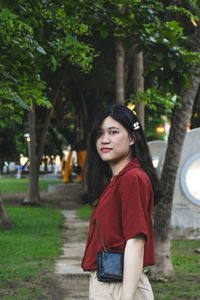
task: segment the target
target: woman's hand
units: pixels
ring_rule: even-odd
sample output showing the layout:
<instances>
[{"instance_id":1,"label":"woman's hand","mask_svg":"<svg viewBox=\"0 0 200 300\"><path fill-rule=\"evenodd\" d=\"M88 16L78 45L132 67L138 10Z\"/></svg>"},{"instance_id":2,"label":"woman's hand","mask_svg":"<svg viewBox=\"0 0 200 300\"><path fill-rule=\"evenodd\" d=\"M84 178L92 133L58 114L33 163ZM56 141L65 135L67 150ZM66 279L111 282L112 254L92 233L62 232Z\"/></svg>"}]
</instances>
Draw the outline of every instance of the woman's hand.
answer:
<instances>
[{"instance_id":1,"label":"woman's hand","mask_svg":"<svg viewBox=\"0 0 200 300\"><path fill-rule=\"evenodd\" d=\"M134 300L134 298L140 279L143 267L144 248L145 242L145 237L143 234L139 234L134 238L128 240L126 244L124 255L124 269L123 276L122 291L121 300Z\"/></svg>"}]
</instances>

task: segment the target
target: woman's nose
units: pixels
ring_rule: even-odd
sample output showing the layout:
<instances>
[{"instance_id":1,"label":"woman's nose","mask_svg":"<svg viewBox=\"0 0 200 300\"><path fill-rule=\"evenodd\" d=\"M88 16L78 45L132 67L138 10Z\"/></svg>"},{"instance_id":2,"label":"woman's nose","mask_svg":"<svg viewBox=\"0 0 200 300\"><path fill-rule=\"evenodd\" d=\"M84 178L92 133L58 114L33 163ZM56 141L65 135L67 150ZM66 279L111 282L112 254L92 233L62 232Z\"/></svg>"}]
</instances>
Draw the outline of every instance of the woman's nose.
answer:
<instances>
[{"instance_id":1,"label":"woman's nose","mask_svg":"<svg viewBox=\"0 0 200 300\"><path fill-rule=\"evenodd\" d=\"M102 135L102 140L100 141L104 144L105 143L109 143L110 141L108 136L109 135L105 133L105 134Z\"/></svg>"}]
</instances>

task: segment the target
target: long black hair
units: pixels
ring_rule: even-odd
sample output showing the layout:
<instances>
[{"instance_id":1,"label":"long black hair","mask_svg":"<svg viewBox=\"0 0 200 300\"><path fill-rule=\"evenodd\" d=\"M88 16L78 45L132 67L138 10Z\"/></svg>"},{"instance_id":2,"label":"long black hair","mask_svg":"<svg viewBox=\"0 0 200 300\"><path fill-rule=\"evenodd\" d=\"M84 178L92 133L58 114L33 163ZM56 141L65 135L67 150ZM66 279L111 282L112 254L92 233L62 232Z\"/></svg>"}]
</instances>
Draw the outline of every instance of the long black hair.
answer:
<instances>
[{"instance_id":1,"label":"long black hair","mask_svg":"<svg viewBox=\"0 0 200 300\"><path fill-rule=\"evenodd\" d=\"M126 107L122 105L117 105L113 106L109 106L102 109L97 115L94 122L91 133L90 138L87 155L86 166L87 182L89 201L92 204L96 203L97 199L101 194L103 192L106 180L107 179L112 176L111 170L108 163L101 160L97 152L96 143L98 132L104 119L109 116L120 123L123 127L127 130L128 134L134 137L134 145L131 146L131 152L132 158L137 157L142 168L147 174L151 182L154 193L154 206L158 202L161 194L160 189L159 181L152 163L152 161L147 144L143 129L137 117L131 110Z\"/></svg>"}]
</instances>

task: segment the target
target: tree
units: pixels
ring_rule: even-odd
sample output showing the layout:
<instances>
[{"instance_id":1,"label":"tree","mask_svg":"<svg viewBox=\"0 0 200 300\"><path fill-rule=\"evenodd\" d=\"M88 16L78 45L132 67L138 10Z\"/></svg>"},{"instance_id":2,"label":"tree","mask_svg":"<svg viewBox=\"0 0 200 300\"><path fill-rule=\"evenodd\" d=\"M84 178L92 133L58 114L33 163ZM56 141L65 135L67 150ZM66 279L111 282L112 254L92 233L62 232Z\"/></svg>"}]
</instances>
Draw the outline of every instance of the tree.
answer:
<instances>
[{"instance_id":1,"label":"tree","mask_svg":"<svg viewBox=\"0 0 200 300\"><path fill-rule=\"evenodd\" d=\"M7 230L12 228L12 223L9 218L4 207L2 199L1 192L0 193L0 229Z\"/></svg>"},{"instance_id":2,"label":"tree","mask_svg":"<svg viewBox=\"0 0 200 300\"><path fill-rule=\"evenodd\" d=\"M138 31L141 35L141 38L146 45L151 54L149 69L151 72L151 79L155 77L157 85L161 91L165 90L175 94L181 90L179 95L182 99L177 101L173 114L171 131L170 132L168 147L161 180L164 196L162 202L157 206L155 217L155 223L157 262L156 272L166 275L171 275L173 271L170 254L170 248L169 231L171 211L174 186L184 138L189 121L193 103L197 93L199 85L199 77L194 78L194 69L190 67L192 62L197 62L197 53L195 54L183 47L183 30L177 21L177 16L172 20L167 20L161 24L156 14L152 14L154 19L160 27L159 34L156 27L156 34L143 37L143 32L140 27ZM172 11L170 17L174 14L184 13L188 20L193 18L190 12L183 7L174 5L166 8ZM199 40L198 33L196 33L196 44L192 39L192 43L195 47L194 51L199 52ZM136 33L136 42L140 49L144 48ZM191 86L189 89L190 74L193 74ZM175 59L174 54L174 50L179 58ZM151 29L146 27L147 31L151 31ZM134 17L137 17L137 9ZM182 44L179 42L182 38ZM196 73L199 74L199 68ZM160 12L162 8L160 4ZM147 11L151 8L147 7ZM155 49L155 53L151 50ZM156 60L153 63L152 59ZM168 49L169 43L171 45ZM192 4L196 4L194 1ZM159 53L157 52L159 48ZM166 52L168 57L166 57Z\"/></svg>"},{"instance_id":3,"label":"tree","mask_svg":"<svg viewBox=\"0 0 200 300\"><path fill-rule=\"evenodd\" d=\"M87 21L88 26L90 26L90 31L94 26L96 30L98 30L102 37L108 36L109 34L114 35L116 32L122 35L125 42L129 36L133 35L139 50L144 48L152 54L148 64L149 71L153 73L156 77L156 72L161 72L160 70L165 68L165 72L162 71L162 76L158 76L157 82L160 86L164 83L167 88L174 86L178 82L185 80L185 75L187 72L188 62L183 73L179 72L183 75L179 76L179 81L176 80L177 73L174 69L174 65L177 64L183 65L183 61L186 62L186 56L188 58L190 53L186 52L184 48L180 46L180 41L183 36L181 29L177 22L162 21L164 13L166 9L171 10L170 5L166 5L159 1L147 1L148 3L141 1L132 3L132 1L106 1L86 1L84 2L69 3L65 6L69 13L80 14L80 8L82 12L82 18ZM131 7L125 12L121 12L121 8L123 5ZM170 81L163 76L163 73L168 74L172 77ZM155 60L155 56L159 57L159 61ZM160 52L163 52L161 58L159 56ZM141 4L145 4L144 5L141 10ZM123 78L121 71L119 74ZM143 23L139 21L143 19ZM82 124L82 122L77 123Z\"/></svg>"},{"instance_id":4,"label":"tree","mask_svg":"<svg viewBox=\"0 0 200 300\"><path fill-rule=\"evenodd\" d=\"M183 29L175 19L182 14L190 18L193 16L190 11L182 7L178 7L170 5L171 3L159 1L139 1L135 2L129 1L97 1L89 2L85 1L83 5L87 10L82 18L88 18L90 24L96 35L99 33L100 37L113 39L116 40L116 32L123 44L123 51L133 45L129 41L130 37L133 39L139 53L143 50L144 57L148 57L145 61L145 91L148 86L154 89L151 96L155 97L155 90L159 90L155 100L160 100L161 96L168 98L170 90L172 98L182 85L187 84L189 76L189 67L191 63L195 58L195 54L192 53L185 48L183 42L186 37L183 35ZM126 100L133 91L133 82L131 76L125 75L126 81L131 81L132 90L126 91ZM165 11L174 12L176 13L171 20L164 18ZM89 105L87 103L88 111L92 111L92 116L96 109L95 105L93 111L91 105L93 101L88 101ZM71 10L75 11L79 9L76 3L70 3ZM123 5L130 7L122 13L120 9ZM72 104L77 102L79 97L75 96ZM97 106L101 105L101 99L99 96ZM89 99L81 91L82 98ZM152 100L149 96L148 105L150 106ZM141 94L136 99L143 100ZM157 105L154 100L152 107ZM122 79L122 72L118 72ZM81 76L78 81L80 86ZM76 88L81 89L76 83ZM126 82L126 86L130 86L130 84ZM170 102L166 99L165 103ZM77 76L77 71L74 75ZM103 104L107 101L102 101Z\"/></svg>"},{"instance_id":5,"label":"tree","mask_svg":"<svg viewBox=\"0 0 200 300\"><path fill-rule=\"evenodd\" d=\"M173 198L174 188L176 180L176 176L182 151L183 144L190 118L194 102L197 95L200 82L200 78L195 74L199 74L200 70L200 66L193 66L191 69L191 84L190 88L185 88L181 89L177 103L174 110L171 125L171 129L169 134L168 143L161 179L161 185L163 189L163 198L156 208L155 213L155 221L154 225L155 231L156 256L157 262L156 267L152 269L153 273L158 273L167 276L173 275L173 267L171 262L170 241L169 231L170 229L170 221ZM194 51L200 52L200 28L198 25L191 40L191 44Z\"/></svg>"},{"instance_id":6,"label":"tree","mask_svg":"<svg viewBox=\"0 0 200 300\"><path fill-rule=\"evenodd\" d=\"M13 98L18 106L22 104L28 111L31 106L31 99L35 99L37 105L52 105L44 127L46 132L52 115L56 129L72 143L88 136L90 119L98 108L114 99L113 94L114 65L113 58L114 41L117 34L121 39L126 53L130 46L129 39L133 39L138 53L143 52L144 57L149 57L145 62L144 75L149 76L145 78L145 86L156 89L165 94L170 90L173 95L184 85L188 82L191 62L196 58L195 54L185 48L183 43L184 39L183 29L175 19L182 14L189 19L193 16L190 10L180 6L172 5L167 1L159 1L101 0L69 1L63 0L58 4L53 1L28 1L16 0L1 11L1 18L4 22L0 23L0 41L3 46L0 57L0 75L5 88L0 91L0 102L4 109L13 109L14 105ZM99 38L98 43L103 43L102 37L108 40L112 53L106 53L110 57L106 61L106 68L100 67L100 62L96 58L96 65L99 65L100 72L92 71L90 75L82 76L80 69L87 71L91 69L91 63L94 56L93 47L89 45L97 40L96 34ZM172 19L168 20L164 18L166 10L175 13ZM127 98L133 93L133 82L131 76L124 76L132 82ZM62 81L62 69L66 70L61 89L58 82ZM65 116L57 122L55 116L62 116L65 110ZM85 86L90 79L90 88ZM46 133L44 131L43 138L43 144ZM125 7L125 11L121 11L121 7ZM140 92L139 100L143 99ZM80 114L82 109L85 114ZM108 82L103 78L109 78ZM58 91L60 96L56 97Z\"/></svg>"},{"instance_id":7,"label":"tree","mask_svg":"<svg viewBox=\"0 0 200 300\"><path fill-rule=\"evenodd\" d=\"M144 70L143 53L144 52L141 52L137 53L135 47L133 47L134 66L133 73L133 87L134 95L136 95L136 97L139 90L142 94L144 91L144 79L143 74ZM144 101L140 101L138 102L137 102L135 110L140 121L144 129L145 127L145 116Z\"/></svg>"},{"instance_id":8,"label":"tree","mask_svg":"<svg viewBox=\"0 0 200 300\"><path fill-rule=\"evenodd\" d=\"M38 203L39 201L39 186L38 179L39 175L38 168L38 164L36 152L36 118L36 102L33 96L32 98L32 108L30 108L28 115L29 126L30 140L30 154L29 158L30 162L29 175L28 189L26 197L24 201L25 204L29 204L33 205Z\"/></svg>"},{"instance_id":9,"label":"tree","mask_svg":"<svg viewBox=\"0 0 200 300\"><path fill-rule=\"evenodd\" d=\"M51 1L31 1L27 2L16 0L17 1L8 2L1 8L0 15L2 21L0 25L0 40L1 44L0 67L0 76L1 80L0 91L0 105L4 112L15 111L15 119L20 120L20 114L23 114L23 109L29 110L29 120L31 140L31 165L29 185L26 201L31 203L38 201L39 197L38 184L38 171L35 151L36 147L35 141L34 114L32 110L32 99L39 105L45 105L50 106L48 99L48 88L41 76L42 71L47 65L50 70L56 70L62 60L67 57L71 64L77 64L81 68L88 71L90 67L93 56L93 49L83 42L78 40L78 35L87 34L88 28L79 22L78 15L69 17L66 17L65 6L66 0L58 5ZM6 218L5 209L2 209L2 215Z\"/></svg>"},{"instance_id":10,"label":"tree","mask_svg":"<svg viewBox=\"0 0 200 300\"><path fill-rule=\"evenodd\" d=\"M125 51L122 42L119 38L116 38L115 46L116 52L115 57L116 63L115 72L116 84L115 82L116 88L116 103L120 104L124 104L125 100L125 93L124 88L125 90L124 77L124 73L125 55Z\"/></svg>"},{"instance_id":11,"label":"tree","mask_svg":"<svg viewBox=\"0 0 200 300\"><path fill-rule=\"evenodd\" d=\"M199 127L200 127L200 113L199 115L200 107L200 86L199 86L197 94L194 102L193 109L192 113L191 124L190 128L193 129Z\"/></svg>"}]
</instances>

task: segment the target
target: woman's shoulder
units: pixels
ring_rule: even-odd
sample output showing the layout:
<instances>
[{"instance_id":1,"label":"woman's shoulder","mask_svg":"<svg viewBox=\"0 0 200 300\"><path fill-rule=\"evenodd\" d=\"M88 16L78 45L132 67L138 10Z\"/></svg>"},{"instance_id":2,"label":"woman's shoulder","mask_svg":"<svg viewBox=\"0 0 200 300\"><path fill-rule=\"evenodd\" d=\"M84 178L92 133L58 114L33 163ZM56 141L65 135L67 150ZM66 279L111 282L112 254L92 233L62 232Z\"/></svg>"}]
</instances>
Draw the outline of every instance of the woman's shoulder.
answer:
<instances>
[{"instance_id":1,"label":"woman's shoulder","mask_svg":"<svg viewBox=\"0 0 200 300\"><path fill-rule=\"evenodd\" d=\"M129 185L133 185L138 184L144 186L144 185L151 186L150 180L148 175L147 174L141 167L137 165L135 167L133 164L133 167L128 169L127 171L120 176L120 182L123 186L123 184Z\"/></svg>"},{"instance_id":2,"label":"woman's shoulder","mask_svg":"<svg viewBox=\"0 0 200 300\"><path fill-rule=\"evenodd\" d=\"M145 179L149 177L148 176L146 172L141 168L139 164L136 164L132 163L131 167L125 172L124 173L122 177L122 178L126 179L131 178L136 178L140 177Z\"/></svg>"}]
</instances>

